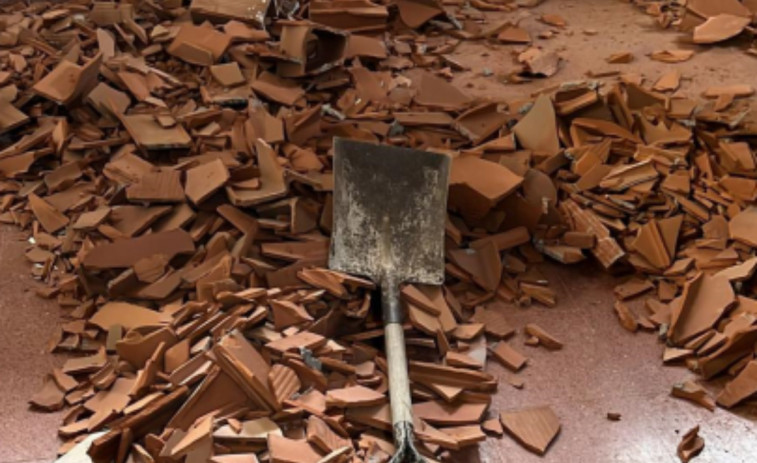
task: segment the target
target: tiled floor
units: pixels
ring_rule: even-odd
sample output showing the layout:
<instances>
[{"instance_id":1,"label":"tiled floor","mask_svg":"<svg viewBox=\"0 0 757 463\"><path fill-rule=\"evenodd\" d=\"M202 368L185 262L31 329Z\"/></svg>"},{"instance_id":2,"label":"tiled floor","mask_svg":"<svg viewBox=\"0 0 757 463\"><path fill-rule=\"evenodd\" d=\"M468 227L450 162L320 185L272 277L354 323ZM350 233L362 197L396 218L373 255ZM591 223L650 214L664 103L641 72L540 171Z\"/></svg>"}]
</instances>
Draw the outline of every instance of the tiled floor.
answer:
<instances>
[{"instance_id":1,"label":"tiled floor","mask_svg":"<svg viewBox=\"0 0 757 463\"><path fill-rule=\"evenodd\" d=\"M518 375L526 381L525 389L518 390L503 382L491 408L493 414L508 409L549 404L561 419L562 431L544 458L530 454L508 437L487 440L477 451L470 451L458 456L458 461L486 463L572 462L591 463L673 463L678 461L674 453L682 432L699 423L706 447L696 463L753 463L757 452L757 408L742 407L733 413L718 409L714 413L668 396L673 383L692 377L683 367L662 367L660 360L662 347L650 333L631 334L619 327L612 310L613 297L610 290L616 281L589 264L568 268L547 264L542 270L559 294L559 305L551 309L537 306L527 309L506 306L503 311L511 323L519 328L528 322L537 323L565 343L564 350L552 352L523 345L520 332L510 342L530 358L528 366ZM29 412L25 402L57 360L45 352L45 344L57 320L56 307L37 298L29 290L32 286L22 252L24 245L17 232L5 228L0 234L0 300L0 335L5 351L0 358L0 463L47 462L52 461L58 444L55 435L60 415ZM500 376L510 375L491 359L488 370ZM623 414L620 422L609 422L604 416L611 411Z\"/></svg>"}]
</instances>

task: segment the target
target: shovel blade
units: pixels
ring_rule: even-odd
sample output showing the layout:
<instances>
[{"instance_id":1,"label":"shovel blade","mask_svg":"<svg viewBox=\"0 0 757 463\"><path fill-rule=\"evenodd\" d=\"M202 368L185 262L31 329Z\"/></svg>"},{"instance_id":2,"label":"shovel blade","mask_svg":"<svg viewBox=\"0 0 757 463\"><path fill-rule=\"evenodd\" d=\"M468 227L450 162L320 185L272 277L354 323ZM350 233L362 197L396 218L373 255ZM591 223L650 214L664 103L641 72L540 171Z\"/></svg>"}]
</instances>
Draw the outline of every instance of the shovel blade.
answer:
<instances>
[{"instance_id":1,"label":"shovel blade","mask_svg":"<svg viewBox=\"0 0 757 463\"><path fill-rule=\"evenodd\" d=\"M450 158L442 154L336 138L334 161L334 216L329 263L332 269L368 277L379 283L386 276L397 282L410 282L430 284L442 284L444 277L444 239L450 163Z\"/></svg>"}]
</instances>

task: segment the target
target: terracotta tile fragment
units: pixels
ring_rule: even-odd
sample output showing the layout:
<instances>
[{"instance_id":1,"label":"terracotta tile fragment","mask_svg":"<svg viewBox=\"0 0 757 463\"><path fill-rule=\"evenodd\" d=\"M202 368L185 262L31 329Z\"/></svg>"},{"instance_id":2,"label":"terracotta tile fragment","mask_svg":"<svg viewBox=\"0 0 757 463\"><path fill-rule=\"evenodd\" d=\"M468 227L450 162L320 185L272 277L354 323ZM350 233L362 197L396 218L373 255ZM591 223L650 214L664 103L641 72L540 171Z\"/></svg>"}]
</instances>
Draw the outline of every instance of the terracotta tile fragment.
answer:
<instances>
[{"instance_id":1,"label":"terracotta tile fragment","mask_svg":"<svg viewBox=\"0 0 757 463\"><path fill-rule=\"evenodd\" d=\"M637 332L639 325L638 321L635 316L626 305L621 301L616 301L614 305L614 309L616 314L617 315L622 327L631 332Z\"/></svg>"},{"instance_id":2,"label":"terracotta tile fragment","mask_svg":"<svg viewBox=\"0 0 757 463\"><path fill-rule=\"evenodd\" d=\"M730 39L741 33L750 21L749 17L730 15L732 14L719 14L710 17L702 24L694 28L693 35L693 39L694 43L703 44L707 44L719 42Z\"/></svg>"},{"instance_id":3,"label":"terracotta tile fragment","mask_svg":"<svg viewBox=\"0 0 757 463\"><path fill-rule=\"evenodd\" d=\"M507 321L503 314L497 312L493 307L484 307L480 306L475 309L474 315L472 319L476 322L484 325L484 329L486 333L499 339L503 339L513 334L516 330Z\"/></svg>"},{"instance_id":4,"label":"terracotta tile fragment","mask_svg":"<svg viewBox=\"0 0 757 463\"><path fill-rule=\"evenodd\" d=\"M498 437L502 436L504 432L501 421L497 418L487 420L482 423L482 429L486 432L493 435Z\"/></svg>"},{"instance_id":5,"label":"terracotta tile fragment","mask_svg":"<svg viewBox=\"0 0 757 463\"><path fill-rule=\"evenodd\" d=\"M535 324L530 323L525 325L524 332L529 335L537 338L540 344L550 350L558 350L563 347L563 343L542 328Z\"/></svg>"},{"instance_id":6,"label":"terracotta tile fragment","mask_svg":"<svg viewBox=\"0 0 757 463\"><path fill-rule=\"evenodd\" d=\"M186 175L185 190L187 197L195 204L199 204L223 187L230 178L228 170L224 164L220 159L202 164L187 171Z\"/></svg>"},{"instance_id":7,"label":"terracotta tile fragment","mask_svg":"<svg viewBox=\"0 0 757 463\"><path fill-rule=\"evenodd\" d=\"M497 39L501 42L505 43L526 44L531 43L531 38L530 34L526 30L516 26L509 26L504 29L497 35Z\"/></svg>"},{"instance_id":8,"label":"terracotta tile fragment","mask_svg":"<svg viewBox=\"0 0 757 463\"><path fill-rule=\"evenodd\" d=\"M690 59L694 56L694 51L688 50L660 50L654 52L650 55L651 59L667 63L676 63L686 61Z\"/></svg>"},{"instance_id":9,"label":"terracotta tile fragment","mask_svg":"<svg viewBox=\"0 0 757 463\"><path fill-rule=\"evenodd\" d=\"M55 69L34 85L34 91L62 105L67 105L74 102L89 93L96 85L103 57L100 53L81 66L66 60L62 60Z\"/></svg>"},{"instance_id":10,"label":"terracotta tile fragment","mask_svg":"<svg viewBox=\"0 0 757 463\"><path fill-rule=\"evenodd\" d=\"M330 407L348 408L357 407L372 406L381 404L386 401L386 397L382 394L363 386L358 385L349 387L329 390L326 395L326 404Z\"/></svg>"},{"instance_id":11,"label":"terracotta tile fragment","mask_svg":"<svg viewBox=\"0 0 757 463\"><path fill-rule=\"evenodd\" d=\"M630 52L626 51L617 52L612 54L606 58L606 62L613 64L626 64L632 62L635 56Z\"/></svg>"},{"instance_id":12,"label":"terracotta tile fragment","mask_svg":"<svg viewBox=\"0 0 757 463\"><path fill-rule=\"evenodd\" d=\"M329 453L344 447L351 447L350 440L340 436L333 431L322 419L312 414L308 419L307 424L307 441L325 453Z\"/></svg>"},{"instance_id":13,"label":"terracotta tile fragment","mask_svg":"<svg viewBox=\"0 0 757 463\"><path fill-rule=\"evenodd\" d=\"M699 454L703 449L705 444L703 439L698 435L699 429L698 425L685 433L682 437L681 441L677 447L677 454L680 460L684 463L688 462Z\"/></svg>"},{"instance_id":14,"label":"terracotta tile fragment","mask_svg":"<svg viewBox=\"0 0 757 463\"><path fill-rule=\"evenodd\" d=\"M83 260L83 266L96 269L125 268L132 266L141 260L159 254L169 261L174 257L180 254L188 254L194 252L195 248L194 243L191 238L185 231L178 229L172 231L160 232L136 238L116 241L112 243L106 243L95 247L87 253Z\"/></svg>"},{"instance_id":15,"label":"terracotta tile fragment","mask_svg":"<svg viewBox=\"0 0 757 463\"><path fill-rule=\"evenodd\" d=\"M715 408L715 401L707 392L707 391L698 384L692 381L686 381L686 382L675 384L670 392L672 396L688 400L697 404L713 412Z\"/></svg>"},{"instance_id":16,"label":"terracotta tile fragment","mask_svg":"<svg viewBox=\"0 0 757 463\"><path fill-rule=\"evenodd\" d=\"M487 404L483 403L464 403L453 405L438 401L430 401L413 405L413 412L415 417L422 419L433 425L455 426L476 423L480 421L487 408Z\"/></svg>"},{"instance_id":17,"label":"terracotta tile fragment","mask_svg":"<svg viewBox=\"0 0 757 463\"><path fill-rule=\"evenodd\" d=\"M64 227L69 223L69 218L62 214L43 199L34 194L29 194L29 205L37 219L45 230L49 233L54 233Z\"/></svg>"},{"instance_id":18,"label":"terracotta tile fragment","mask_svg":"<svg viewBox=\"0 0 757 463\"><path fill-rule=\"evenodd\" d=\"M161 126L152 115L146 114L134 114L121 116L122 123L136 143L141 147L148 150L160 150L184 148L189 148L192 141L190 137L181 125L168 128Z\"/></svg>"},{"instance_id":19,"label":"terracotta tile fragment","mask_svg":"<svg viewBox=\"0 0 757 463\"><path fill-rule=\"evenodd\" d=\"M63 408L64 404L65 393L53 379L51 376L46 377L42 388L29 399L29 404L36 408L47 412L51 412L59 410Z\"/></svg>"},{"instance_id":20,"label":"terracotta tile fragment","mask_svg":"<svg viewBox=\"0 0 757 463\"><path fill-rule=\"evenodd\" d=\"M700 274L685 285L682 296L671 304L671 322L667 337L674 343L680 344L700 334L713 326L723 313L736 303L736 298L730 283L726 278L709 276Z\"/></svg>"},{"instance_id":21,"label":"terracotta tile fragment","mask_svg":"<svg viewBox=\"0 0 757 463\"><path fill-rule=\"evenodd\" d=\"M251 5L242 5L235 1L223 0L192 0L189 9L193 17L197 18L214 20L227 20L231 19L254 24L261 28L264 23L265 14L269 6L269 2L265 1Z\"/></svg>"},{"instance_id":22,"label":"terracotta tile fragment","mask_svg":"<svg viewBox=\"0 0 757 463\"><path fill-rule=\"evenodd\" d=\"M500 361L506 367L513 371L518 371L526 365L528 359L505 342L500 342L492 349L492 353L496 359Z\"/></svg>"},{"instance_id":23,"label":"terracotta tile fragment","mask_svg":"<svg viewBox=\"0 0 757 463\"><path fill-rule=\"evenodd\" d=\"M268 434L267 445L270 457L272 463L317 463L321 457L306 441L291 439L273 434Z\"/></svg>"},{"instance_id":24,"label":"terracotta tile fragment","mask_svg":"<svg viewBox=\"0 0 757 463\"><path fill-rule=\"evenodd\" d=\"M244 83L246 80L243 75L239 66L236 62L228 63L210 66L210 72L219 84L228 87L230 87Z\"/></svg>"},{"instance_id":25,"label":"terracotta tile fragment","mask_svg":"<svg viewBox=\"0 0 757 463\"><path fill-rule=\"evenodd\" d=\"M757 361L751 360L735 378L728 382L718 395L716 400L718 405L726 408L730 408L751 397L757 392Z\"/></svg>"},{"instance_id":26,"label":"terracotta tile fragment","mask_svg":"<svg viewBox=\"0 0 757 463\"><path fill-rule=\"evenodd\" d=\"M184 23L180 27L178 32L174 39L167 48L167 52L189 63L201 66L209 66L214 64L224 53L229 45L231 40L231 36L217 31L211 26L207 24L196 26L190 23Z\"/></svg>"},{"instance_id":27,"label":"terracotta tile fragment","mask_svg":"<svg viewBox=\"0 0 757 463\"><path fill-rule=\"evenodd\" d=\"M544 407L531 408L508 412L501 413L500 418L505 430L521 444L529 450L540 455L544 455L547 449L559 432L561 427L557 417L549 406L543 406Z\"/></svg>"}]
</instances>

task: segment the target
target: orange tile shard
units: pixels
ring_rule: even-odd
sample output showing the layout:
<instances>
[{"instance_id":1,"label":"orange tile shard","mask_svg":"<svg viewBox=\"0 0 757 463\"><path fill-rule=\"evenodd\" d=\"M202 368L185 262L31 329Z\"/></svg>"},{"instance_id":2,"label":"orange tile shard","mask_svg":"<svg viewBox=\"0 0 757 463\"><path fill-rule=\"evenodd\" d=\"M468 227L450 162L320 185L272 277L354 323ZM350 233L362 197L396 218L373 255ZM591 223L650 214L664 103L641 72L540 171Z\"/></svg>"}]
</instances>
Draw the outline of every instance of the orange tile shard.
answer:
<instances>
[{"instance_id":1,"label":"orange tile shard","mask_svg":"<svg viewBox=\"0 0 757 463\"><path fill-rule=\"evenodd\" d=\"M530 408L508 412L504 412L500 414L500 419L506 432L516 439L519 443L529 450L539 455L544 455L550 445L557 436L561 427L557 417L549 406L543 406L541 407Z\"/></svg>"}]
</instances>

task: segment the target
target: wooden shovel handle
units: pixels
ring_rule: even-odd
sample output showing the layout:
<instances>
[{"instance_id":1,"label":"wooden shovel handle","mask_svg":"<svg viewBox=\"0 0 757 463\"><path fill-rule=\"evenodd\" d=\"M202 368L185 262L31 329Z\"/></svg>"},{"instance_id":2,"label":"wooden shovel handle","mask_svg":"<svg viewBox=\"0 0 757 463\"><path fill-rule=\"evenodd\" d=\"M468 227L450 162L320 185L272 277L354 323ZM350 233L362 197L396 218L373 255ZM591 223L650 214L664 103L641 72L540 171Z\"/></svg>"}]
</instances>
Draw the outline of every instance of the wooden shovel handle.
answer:
<instances>
[{"instance_id":1,"label":"wooden shovel handle","mask_svg":"<svg viewBox=\"0 0 757 463\"><path fill-rule=\"evenodd\" d=\"M406 462L419 463L424 461L415 448L413 441L413 416L404 337L399 301L399 288L395 285L382 285L382 302L385 324L385 342L388 370L390 403L395 442L397 451L389 463L402 463Z\"/></svg>"}]
</instances>

